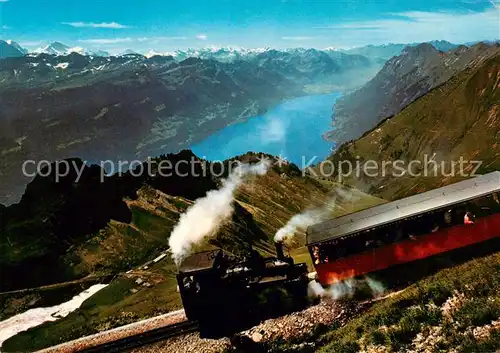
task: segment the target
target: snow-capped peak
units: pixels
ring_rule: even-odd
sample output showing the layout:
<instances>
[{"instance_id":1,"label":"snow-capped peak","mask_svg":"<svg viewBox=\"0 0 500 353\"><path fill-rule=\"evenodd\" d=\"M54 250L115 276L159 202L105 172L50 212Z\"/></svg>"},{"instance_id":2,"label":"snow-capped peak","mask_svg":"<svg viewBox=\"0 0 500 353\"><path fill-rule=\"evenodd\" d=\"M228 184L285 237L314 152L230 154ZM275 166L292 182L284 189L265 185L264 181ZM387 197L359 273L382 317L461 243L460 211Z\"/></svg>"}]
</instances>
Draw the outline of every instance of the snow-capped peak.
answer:
<instances>
[{"instance_id":1,"label":"snow-capped peak","mask_svg":"<svg viewBox=\"0 0 500 353\"><path fill-rule=\"evenodd\" d=\"M59 56L60 55L67 55L73 53L77 53L81 55L107 56L110 56L107 52L100 50L94 51L90 50L80 47L70 47L62 43L58 42L54 42L46 46L33 51L34 54L43 54L41 53Z\"/></svg>"},{"instance_id":2,"label":"snow-capped peak","mask_svg":"<svg viewBox=\"0 0 500 353\"><path fill-rule=\"evenodd\" d=\"M155 52L160 55L170 55L179 61L186 59L190 57L195 57L203 59L215 59L215 60L228 62L240 59L268 51L271 48L260 48L248 49L240 47L230 46L212 46L214 45L201 48L190 48L183 50L177 50L172 53L164 53L162 54Z\"/></svg>"},{"instance_id":3,"label":"snow-capped peak","mask_svg":"<svg viewBox=\"0 0 500 353\"><path fill-rule=\"evenodd\" d=\"M88 54L86 50L86 49L76 46L78 47L69 48L67 51L67 53L76 53L82 55L86 55Z\"/></svg>"},{"instance_id":4,"label":"snow-capped peak","mask_svg":"<svg viewBox=\"0 0 500 353\"><path fill-rule=\"evenodd\" d=\"M63 44L59 42L54 42L44 47L35 50L32 52L39 54L46 53L44 54L57 55L65 55L70 47Z\"/></svg>"},{"instance_id":5,"label":"snow-capped peak","mask_svg":"<svg viewBox=\"0 0 500 353\"><path fill-rule=\"evenodd\" d=\"M23 48L16 42L12 40L6 40L5 42L9 45L10 45L19 51L24 54L27 54L28 52L28 50L24 48Z\"/></svg>"},{"instance_id":6,"label":"snow-capped peak","mask_svg":"<svg viewBox=\"0 0 500 353\"><path fill-rule=\"evenodd\" d=\"M154 56L167 56L174 55L174 53L165 52L163 53L153 50L151 50L145 54L145 57L150 58Z\"/></svg>"}]
</instances>

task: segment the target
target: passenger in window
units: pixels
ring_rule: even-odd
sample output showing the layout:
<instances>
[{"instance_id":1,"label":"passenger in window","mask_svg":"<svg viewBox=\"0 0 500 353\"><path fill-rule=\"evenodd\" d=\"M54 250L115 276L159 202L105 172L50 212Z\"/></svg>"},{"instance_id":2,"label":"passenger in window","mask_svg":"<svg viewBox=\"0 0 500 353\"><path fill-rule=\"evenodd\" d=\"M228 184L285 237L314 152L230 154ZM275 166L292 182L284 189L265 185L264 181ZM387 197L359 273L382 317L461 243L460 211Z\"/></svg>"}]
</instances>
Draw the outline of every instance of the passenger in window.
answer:
<instances>
[{"instance_id":1,"label":"passenger in window","mask_svg":"<svg viewBox=\"0 0 500 353\"><path fill-rule=\"evenodd\" d=\"M319 253L319 249L318 246L314 246L313 249L313 255L314 261L316 265L320 263Z\"/></svg>"},{"instance_id":2,"label":"passenger in window","mask_svg":"<svg viewBox=\"0 0 500 353\"><path fill-rule=\"evenodd\" d=\"M445 212L444 217L444 222L446 226L448 226L452 224L452 210L447 210L449 211Z\"/></svg>"},{"instance_id":3,"label":"passenger in window","mask_svg":"<svg viewBox=\"0 0 500 353\"><path fill-rule=\"evenodd\" d=\"M495 193L492 194L493 200L498 204L500 204L500 200L498 195L499 194L495 192Z\"/></svg>"},{"instance_id":4,"label":"passenger in window","mask_svg":"<svg viewBox=\"0 0 500 353\"><path fill-rule=\"evenodd\" d=\"M474 221L474 215L470 212L466 212L464 218L464 224L472 224L476 223Z\"/></svg>"}]
</instances>

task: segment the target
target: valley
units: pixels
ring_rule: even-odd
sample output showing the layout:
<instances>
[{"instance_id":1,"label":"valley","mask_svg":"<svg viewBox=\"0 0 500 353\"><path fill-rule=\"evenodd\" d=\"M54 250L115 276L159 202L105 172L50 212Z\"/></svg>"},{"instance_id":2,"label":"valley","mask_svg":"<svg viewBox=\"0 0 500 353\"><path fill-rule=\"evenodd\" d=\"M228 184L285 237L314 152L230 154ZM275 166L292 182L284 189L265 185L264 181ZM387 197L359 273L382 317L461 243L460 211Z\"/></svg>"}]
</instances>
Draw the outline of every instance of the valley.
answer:
<instances>
[{"instance_id":1,"label":"valley","mask_svg":"<svg viewBox=\"0 0 500 353\"><path fill-rule=\"evenodd\" d=\"M174 59L174 57L157 55L150 57L134 54L112 57L82 55L76 52L65 52L56 56L44 52L0 60L0 102L3 108L0 112L0 152L3 162L0 168L0 203L10 204L19 200L26 185L30 180L22 171L22 163L27 160L54 160L75 157L92 162L107 160L140 160L189 148L229 125L263 114L284 101L309 94L348 90L359 86L375 75L381 64L363 56L315 50L296 49L288 51L270 50L248 54L237 60L217 61L218 55ZM48 53L60 53L53 48Z\"/></svg>"},{"instance_id":2,"label":"valley","mask_svg":"<svg viewBox=\"0 0 500 353\"><path fill-rule=\"evenodd\" d=\"M320 137L331 128L331 115L332 105L341 96L340 92L331 94L307 96L288 100L273 108L261 116L253 117L247 121L233 124L213 134L199 143L192 146L192 152L209 160L223 160L245 153L249 150L262 152L281 157L303 169L310 164L315 164L325 159L331 151L332 145ZM316 136L310 140L308 136Z\"/></svg>"}]
</instances>

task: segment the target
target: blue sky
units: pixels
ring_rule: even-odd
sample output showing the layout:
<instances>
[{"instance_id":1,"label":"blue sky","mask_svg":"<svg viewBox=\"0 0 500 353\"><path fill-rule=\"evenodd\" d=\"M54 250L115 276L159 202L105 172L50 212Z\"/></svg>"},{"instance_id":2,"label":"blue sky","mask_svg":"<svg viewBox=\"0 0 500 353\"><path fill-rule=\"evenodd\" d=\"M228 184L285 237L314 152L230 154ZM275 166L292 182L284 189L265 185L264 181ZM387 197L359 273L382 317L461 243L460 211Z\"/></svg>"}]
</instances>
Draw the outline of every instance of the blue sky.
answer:
<instances>
[{"instance_id":1,"label":"blue sky","mask_svg":"<svg viewBox=\"0 0 500 353\"><path fill-rule=\"evenodd\" d=\"M222 0L85 0L0 0L0 38L13 40L32 48L57 40L72 46L99 48L116 52L129 48L141 51L152 49L159 51L168 51L190 47L222 46L261 47L347 47L394 42L419 42L437 39L443 39L458 43L487 39L500 39L500 0L409 0Z\"/></svg>"}]
</instances>

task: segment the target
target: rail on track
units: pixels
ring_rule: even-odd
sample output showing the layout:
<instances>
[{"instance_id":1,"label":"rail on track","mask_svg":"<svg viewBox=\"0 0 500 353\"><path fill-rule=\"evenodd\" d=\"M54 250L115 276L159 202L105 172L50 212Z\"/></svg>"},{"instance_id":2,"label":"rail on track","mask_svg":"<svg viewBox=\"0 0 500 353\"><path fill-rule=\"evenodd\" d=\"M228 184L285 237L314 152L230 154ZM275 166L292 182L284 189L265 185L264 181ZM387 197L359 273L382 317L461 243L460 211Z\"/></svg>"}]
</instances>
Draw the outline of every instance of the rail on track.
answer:
<instances>
[{"instance_id":1,"label":"rail on track","mask_svg":"<svg viewBox=\"0 0 500 353\"><path fill-rule=\"evenodd\" d=\"M81 350L80 352L89 353L105 352L108 353L116 352L116 353L128 351L128 350L177 336L197 331L199 327L197 322L189 321L185 321L183 322L151 330L140 334L122 338L117 340Z\"/></svg>"}]
</instances>

